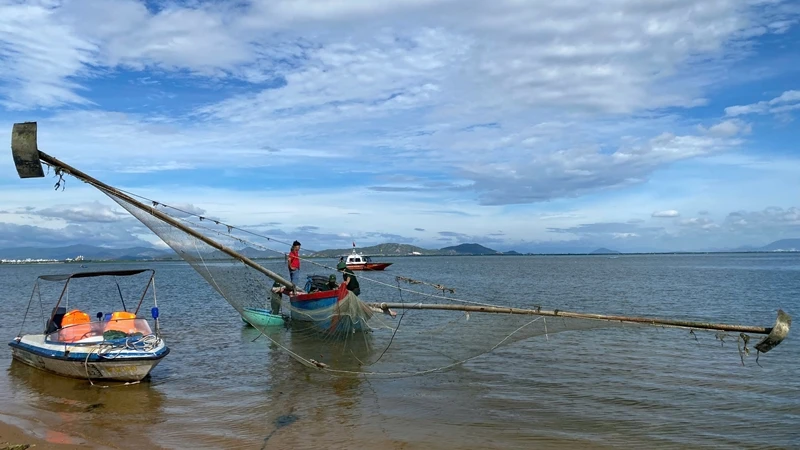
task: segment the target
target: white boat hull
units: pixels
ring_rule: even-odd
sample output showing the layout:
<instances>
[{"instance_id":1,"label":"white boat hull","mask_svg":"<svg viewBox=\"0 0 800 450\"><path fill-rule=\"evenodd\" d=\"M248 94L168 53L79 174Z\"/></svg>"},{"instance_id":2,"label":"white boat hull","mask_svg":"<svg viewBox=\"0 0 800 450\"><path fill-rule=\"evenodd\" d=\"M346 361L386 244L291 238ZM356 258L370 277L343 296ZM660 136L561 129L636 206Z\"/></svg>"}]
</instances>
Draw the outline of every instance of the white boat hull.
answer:
<instances>
[{"instance_id":1,"label":"white boat hull","mask_svg":"<svg viewBox=\"0 0 800 450\"><path fill-rule=\"evenodd\" d=\"M112 347L106 343L95 343L57 344L47 342L44 335L27 335L10 342L13 359L45 371L68 377L96 380L109 380L130 382L139 381L146 377L152 370L169 352L169 348L160 340L151 349L145 350L121 347Z\"/></svg>"}]
</instances>

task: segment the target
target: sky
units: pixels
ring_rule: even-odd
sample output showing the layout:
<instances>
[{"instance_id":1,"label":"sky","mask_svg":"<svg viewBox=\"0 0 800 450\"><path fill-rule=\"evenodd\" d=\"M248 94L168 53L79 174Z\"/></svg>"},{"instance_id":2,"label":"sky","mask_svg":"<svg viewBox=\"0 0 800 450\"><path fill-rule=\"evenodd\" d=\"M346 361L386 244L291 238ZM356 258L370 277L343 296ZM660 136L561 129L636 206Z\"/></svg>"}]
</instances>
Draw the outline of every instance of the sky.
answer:
<instances>
[{"instance_id":1,"label":"sky","mask_svg":"<svg viewBox=\"0 0 800 450\"><path fill-rule=\"evenodd\" d=\"M800 238L800 22L800 3L780 0L634 0L536 2L513 0L254 0L248 1L0 0L0 141L9 142L14 122L37 121L39 149L112 185L170 205L178 205L275 238L302 241L304 248L325 249L393 242L433 248L475 242L500 251L551 251L603 247L624 251L694 251L764 245L781 238ZM10 153L0 159L0 247L59 246L81 243L115 247L159 244L158 239L102 193L72 178L56 193L53 179L18 179Z\"/></svg>"}]
</instances>

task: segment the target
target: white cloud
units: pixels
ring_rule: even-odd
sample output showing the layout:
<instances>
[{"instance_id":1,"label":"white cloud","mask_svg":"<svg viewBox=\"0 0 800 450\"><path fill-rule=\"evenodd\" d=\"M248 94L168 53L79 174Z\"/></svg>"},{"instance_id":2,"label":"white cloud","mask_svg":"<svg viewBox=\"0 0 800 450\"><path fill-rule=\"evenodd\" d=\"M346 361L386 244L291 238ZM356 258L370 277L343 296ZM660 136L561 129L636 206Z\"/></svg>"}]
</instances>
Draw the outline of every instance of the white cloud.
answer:
<instances>
[{"instance_id":1,"label":"white cloud","mask_svg":"<svg viewBox=\"0 0 800 450\"><path fill-rule=\"evenodd\" d=\"M34 215L46 218L57 219L69 222L86 223L111 223L131 218L128 214L120 208L112 208L96 201L91 203L78 204L74 205L62 205L29 211L28 214Z\"/></svg>"},{"instance_id":2,"label":"white cloud","mask_svg":"<svg viewBox=\"0 0 800 450\"><path fill-rule=\"evenodd\" d=\"M769 207L759 211L741 211L731 212L725 219L724 224L730 231L743 232L747 232L762 231L766 228L777 228L786 229L796 232L800 232L800 208L794 207L790 207L786 209L779 207Z\"/></svg>"},{"instance_id":3,"label":"white cloud","mask_svg":"<svg viewBox=\"0 0 800 450\"><path fill-rule=\"evenodd\" d=\"M41 2L25 3L1 1L0 9L0 103L8 108L25 109L40 107L52 107L70 103L84 104L89 102L80 95L81 85L72 77L90 74L90 65L93 61L98 46L81 35L80 31L59 19L60 11Z\"/></svg>"},{"instance_id":4,"label":"white cloud","mask_svg":"<svg viewBox=\"0 0 800 450\"><path fill-rule=\"evenodd\" d=\"M40 119L40 148L109 182L165 200L189 203L236 223L280 222L283 232L346 217L320 232L333 235L381 230L387 236L422 227L426 236L447 229L469 236L484 236L501 219L508 239L547 239L545 225L530 226L531 216L547 220L549 226L569 230L585 222L624 223L634 216L644 220L656 203L684 210L751 208L760 190L748 188L741 206L730 193L710 201L704 184L680 201L628 196L617 212L602 203L567 208L541 202L593 195L621 195L621 188L646 185L659 173L698 158L715 158L740 146L751 125L734 117L751 112L785 113L798 105L797 91L788 91L773 100L729 108L722 122L690 118L686 108L703 104L709 89L761 34L786 32L795 18L780 2L711 1L561 3L501 1L412 0L327 2L275 0L248 3L169 2L156 7L131 0L53 3L0 0L0 99L7 108L27 109L25 119ZM110 104L94 81L116 82L115 77L132 79L131 84L175 96L168 102L139 102L130 110ZM270 181L269 175L293 171L340 177L357 184L323 189L286 187ZM247 190L189 188L186 184L218 185L236 180L248 182ZM657 234L621 228L615 235L633 240ZM25 195L29 204L51 206L47 195ZM13 174L9 159L0 159L0 178ZM35 109L79 105L44 115ZM202 180L190 179L195 169L202 169ZM675 178L673 188L686 185L685 178ZM183 95L195 90L201 101ZM444 220L435 230L429 219ZM9 139L3 126L0 141ZM90 195L72 201L93 201Z\"/></svg>"},{"instance_id":5,"label":"white cloud","mask_svg":"<svg viewBox=\"0 0 800 450\"><path fill-rule=\"evenodd\" d=\"M450 68L446 84L441 78L431 85L460 95L479 108L508 104L529 107L562 107L626 113L644 108L693 105L702 100L702 82L675 76L681 66L726 57L740 40L753 36L752 28L768 20L778 24L781 18L774 5L746 6L735 0L698 3L686 0L657 4L616 1L593 4L502 1L396 0L375 4L359 1L327 3L274 0L245 5L227 5L214 2L170 3L153 12L134 0L99 0L58 5L5 3L3 9L6 49L12 49L29 42L38 50L47 50L38 63L6 52L22 82L31 88L48 85L64 90L47 98L33 89L15 95L15 102L31 106L81 100L69 78L96 67L160 68L164 70L186 70L199 75L262 80L271 73L293 76L298 93L326 85L326 79L341 78L341 71L363 57L366 71L350 71L351 80L369 91L385 80L384 68L394 80L411 74L402 67ZM445 38L450 45L412 51L414 47ZM395 53L401 48L428 57L414 61ZM322 65L333 72L330 78L319 72ZM349 47L355 52L349 57L341 51ZM335 91L320 93L324 97L336 97ZM779 32L782 26L763 29ZM304 90L304 81L312 83Z\"/></svg>"},{"instance_id":6,"label":"white cloud","mask_svg":"<svg viewBox=\"0 0 800 450\"><path fill-rule=\"evenodd\" d=\"M675 210L662 210L664 211L659 211L653 212L651 216L655 218L672 218L679 217L679 211Z\"/></svg>"},{"instance_id":7,"label":"white cloud","mask_svg":"<svg viewBox=\"0 0 800 450\"><path fill-rule=\"evenodd\" d=\"M34 225L24 225L0 222L0 247L43 246L59 247L77 244L87 244L120 248L136 246L150 246L150 241L141 238L137 235L143 232L138 224L128 227L124 227L117 224L99 223L71 224L58 228L41 227Z\"/></svg>"},{"instance_id":8,"label":"white cloud","mask_svg":"<svg viewBox=\"0 0 800 450\"><path fill-rule=\"evenodd\" d=\"M726 120L713 125L706 130L704 127L700 126L699 129L706 132L710 135L720 137L731 137L740 134L746 134L752 131L751 125L740 120L733 119L731 120Z\"/></svg>"},{"instance_id":9,"label":"white cloud","mask_svg":"<svg viewBox=\"0 0 800 450\"><path fill-rule=\"evenodd\" d=\"M717 229L721 227L712 220L707 218L702 217L700 218L690 218L681 220L677 223L683 227L691 227L700 229L705 230L712 230Z\"/></svg>"},{"instance_id":10,"label":"white cloud","mask_svg":"<svg viewBox=\"0 0 800 450\"><path fill-rule=\"evenodd\" d=\"M66 69L50 73L21 56L7 54L22 82L38 93L37 82L59 85L78 96L76 75L108 76L108 68L157 69L165 76L180 70L217 79L232 77L257 82L280 79L286 84L266 89L257 84L241 94L197 108L190 117L134 114L116 116L99 111L63 114L54 120L63 129L47 131L69 157L80 150L86 157L72 160L83 164L102 151L118 156L107 169L137 173L243 163L269 166L300 157L338 157L349 161L380 162L384 171L396 173L399 166L421 168L436 164L456 179L454 186L473 185L485 203L528 202L638 183L663 164L727 149L737 143L711 140L734 137L743 127L731 121L716 125L703 137L677 132L675 122L653 130L652 119L633 122L626 131L640 142L620 143L608 124L620 122L614 114L699 103L706 81L682 74L685 66L701 72L711 64L724 64L732 45L749 35L744 31L765 20L777 21L769 8L746 8L731 0L699 5L688 0L658 7L611 1L594 5L521 3L512 1L455 3L441 0L390 1L375 5L362 2L318 3L277 1L257 2L251 6L226 6L214 3L170 4L155 12L132 0L72 2L56 8L42 5L7 6L17 30L46 28L52 32L40 42L57 41L72 50L58 48L46 57ZM51 99L24 98L22 89L11 98L18 107L69 102L64 96ZM484 155L497 151L509 156L508 162L492 164L473 156L477 151ZM3 38L9 49L18 46L29 36L14 30ZM268 154L264 146L282 148L281 155ZM601 148L609 145L620 150L610 157ZM553 174L546 181L536 182L542 172ZM475 124L496 124L495 128L476 128ZM569 178L569 185L549 187ZM508 165L518 168L509 177ZM502 189L507 178L514 186Z\"/></svg>"},{"instance_id":11,"label":"white cloud","mask_svg":"<svg viewBox=\"0 0 800 450\"><path fill-rule=\"evenodd\" d=\"M762 101L747 105L738 105L725 108L725 112L727 116L738 116L750 114L784 114L795 110L800 109L800 90L791 90L784 92L779 96L767 101Z\"/></svg>"}]
</instances>

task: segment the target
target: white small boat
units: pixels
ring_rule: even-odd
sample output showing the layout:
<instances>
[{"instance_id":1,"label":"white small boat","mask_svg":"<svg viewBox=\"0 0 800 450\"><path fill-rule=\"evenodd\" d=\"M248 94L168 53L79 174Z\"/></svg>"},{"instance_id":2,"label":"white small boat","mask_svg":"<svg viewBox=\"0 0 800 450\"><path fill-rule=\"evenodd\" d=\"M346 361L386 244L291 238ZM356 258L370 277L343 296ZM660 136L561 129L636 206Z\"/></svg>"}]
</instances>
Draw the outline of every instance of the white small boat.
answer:
<instances>
[{"instance_id":1,"label":"white small boat","mask_svg":"<svg viewBox=\"0 0 800 450\"><path fill-rule=\"evenodd\" d=\"M93 380L139 381L146 377L152 370L170 351L161 337L158 322L158 310L154 288L151 312L155 325L155 333L145 318L139 317L138 313L144 299L154 280L154 272L150 269L92 272L59 275L38 276L31 301L39 290L39 282L65 282L60 295L42 333L32 334L20 334L9 343L14 359L37 368L63 376ZM136 308L131 311L125 310L123 298L121 310L105 313L97 313L97 320L92 321L88 314L78 309L66 310L62 303L71 281L78 278L134 276L149 271L150 276Z\"/></svg>"},{"instance_id":2,"label":"white small boat","mask_svg":"<svg viewBox=\"0 0 800 450\"><path fill-rule=\"evenodd\" d=\"M392 263L380 262L374 262L370 257L357 252L353 249L352 253L341 257L339 262L344 262L347 268L351 270L370 271L381 271L392 265Z\"/></svg>"}]
</instances>

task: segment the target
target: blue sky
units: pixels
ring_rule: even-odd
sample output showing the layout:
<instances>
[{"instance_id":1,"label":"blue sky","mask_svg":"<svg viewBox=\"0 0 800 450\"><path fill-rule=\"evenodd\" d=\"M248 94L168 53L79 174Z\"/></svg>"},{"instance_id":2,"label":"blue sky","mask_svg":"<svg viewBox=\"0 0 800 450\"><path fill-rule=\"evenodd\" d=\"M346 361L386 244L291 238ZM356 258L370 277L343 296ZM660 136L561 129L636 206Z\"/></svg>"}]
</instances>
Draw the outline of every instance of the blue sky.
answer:
<instances>
[{"instance_id":1,"label":"blue sky","mask_svg":"<svg viewBox=\"0 0 800 450\"><path fill-rule=\"evenodd\" d=\"M800 4L777 0L541 2L451 0L182 2L0 0L0 140L9 141L13 122L39 121L39 148L109 183L165 203L185 206L231 223L301 242L312 250L397 241L432 248L474 241L499 250L531 251L607 247L624 251L697 250L766 244L781 238L800 238L800 127ZM64 192L53 192L50 180L19 180L9 154L0 163L0 247L88 243L120 247L158 241L105 196L73 180Z\"/></svg>"}]
</instances>

